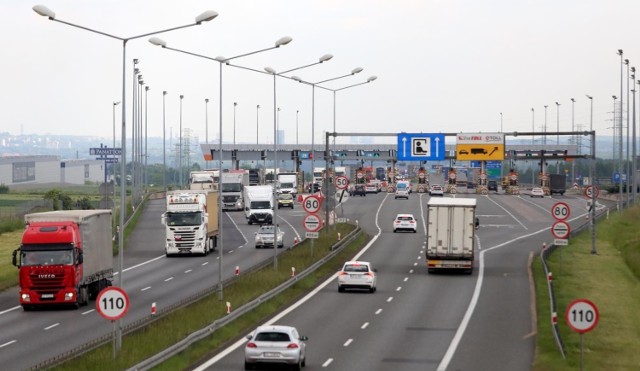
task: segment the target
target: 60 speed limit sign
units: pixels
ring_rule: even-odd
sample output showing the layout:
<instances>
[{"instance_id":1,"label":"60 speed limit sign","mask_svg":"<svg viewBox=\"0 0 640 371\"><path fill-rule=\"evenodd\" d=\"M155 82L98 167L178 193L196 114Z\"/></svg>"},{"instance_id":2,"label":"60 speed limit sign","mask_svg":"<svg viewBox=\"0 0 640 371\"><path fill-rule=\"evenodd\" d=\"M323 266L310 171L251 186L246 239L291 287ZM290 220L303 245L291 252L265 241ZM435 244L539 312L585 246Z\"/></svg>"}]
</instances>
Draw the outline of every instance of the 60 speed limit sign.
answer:
<instances>
[{"instance_id":1,"label":"60 speed limit sign","mask_svg":"<svg viewBox=\"0 0 640 371\"><path fill-rule=\"evenodd\" d=\"M572 330L581 334L591 331L597 324L599 320L599 313L597 308L594 303L586 299L577 299L570 303L567 308L565 315L568 325Z\"/></svg>"},{"instance_id":2,"label":"60 speed limit sign","mask_svg":"<svg viewBox=\"0 0 640 371\"><path fill-rule=\"evenodd\" d=\"M129 300L128 296L124 290L118 287L109 287L102 290L98 295L96 301L96 308L99 314L104 318L110 320L117 320L123 317L129 309Z\"/></svg>"}]
</instances>

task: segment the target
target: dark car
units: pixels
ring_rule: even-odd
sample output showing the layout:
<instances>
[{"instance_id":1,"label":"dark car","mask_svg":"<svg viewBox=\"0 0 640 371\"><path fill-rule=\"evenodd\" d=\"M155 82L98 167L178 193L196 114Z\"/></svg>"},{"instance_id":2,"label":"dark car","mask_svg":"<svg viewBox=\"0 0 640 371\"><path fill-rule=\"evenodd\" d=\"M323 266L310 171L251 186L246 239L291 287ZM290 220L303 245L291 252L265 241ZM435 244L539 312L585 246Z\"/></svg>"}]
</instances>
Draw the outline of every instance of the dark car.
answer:
<instances>
[{"instance_id":1,"label":"dark car","mask_svg":"<svg viewBox=\"0 0 640 371\"><path fill-rule=\"evenodd\" d=\"M320 191L321 187L322 186L318 183L310 183L308 187L309 194L310 193L316 193Z\"/></svg>"},{"instance_id":2,"label":"dark car","mask_svg":"<svg viewBox=\"0 0 640 371\"><path fill-rule=\"evenodd\" d=\"M359 184L354 187L353 195L366 196L366 188L364 184Z\"/></svg>"},{"instance_id":3,"label":"dark car","mask_svg":"<svg viewBox=\"0 0 640 371\"><path fill-rule=\"evenodd\" d=\"M493 180L489 180L488 183L488 189L489 191L493 191L498 192L498 188L497 181Z\"/></svg>"}]
</instances>

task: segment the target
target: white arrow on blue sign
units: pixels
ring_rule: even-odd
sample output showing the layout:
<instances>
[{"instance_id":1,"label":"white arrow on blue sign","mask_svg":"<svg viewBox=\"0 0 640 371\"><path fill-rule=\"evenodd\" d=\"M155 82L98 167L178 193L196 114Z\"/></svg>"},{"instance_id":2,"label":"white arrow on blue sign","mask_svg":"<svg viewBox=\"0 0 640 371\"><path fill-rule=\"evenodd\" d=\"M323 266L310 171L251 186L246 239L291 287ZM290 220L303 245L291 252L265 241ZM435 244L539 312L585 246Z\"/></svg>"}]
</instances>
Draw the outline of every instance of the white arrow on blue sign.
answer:
<instances>
[{"instance_id":1,"label":"white arrow on blue sign","mask_svg":"<svg viewBox=\"0 0 640 371\"><path fill-rule=\"evenodd\" d=\"M444 160L445 156L445 141L444 134L426 133L401 133L397 135L398 146L397 153L397 157L399 161L435 161Z\"/></svg>"}]
</instances>

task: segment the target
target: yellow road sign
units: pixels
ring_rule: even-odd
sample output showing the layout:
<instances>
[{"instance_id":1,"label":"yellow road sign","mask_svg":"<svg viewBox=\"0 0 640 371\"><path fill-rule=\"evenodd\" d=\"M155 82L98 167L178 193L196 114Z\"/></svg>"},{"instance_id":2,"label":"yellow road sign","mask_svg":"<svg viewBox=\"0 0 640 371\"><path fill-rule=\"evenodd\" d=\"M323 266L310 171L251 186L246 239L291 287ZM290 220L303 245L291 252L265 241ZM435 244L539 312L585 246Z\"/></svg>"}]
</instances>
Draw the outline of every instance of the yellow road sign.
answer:
<instances>
[{"instance_id":1,"label":"yellow road sign","mask_svg":"<svg viewBox=\"0 0 640 371\"><path fill-rule=\"evenodd\" d=\"M456 159L464 161L467 160L504 160L504 144L456 144Z\"/></svg>"}]
</instances>

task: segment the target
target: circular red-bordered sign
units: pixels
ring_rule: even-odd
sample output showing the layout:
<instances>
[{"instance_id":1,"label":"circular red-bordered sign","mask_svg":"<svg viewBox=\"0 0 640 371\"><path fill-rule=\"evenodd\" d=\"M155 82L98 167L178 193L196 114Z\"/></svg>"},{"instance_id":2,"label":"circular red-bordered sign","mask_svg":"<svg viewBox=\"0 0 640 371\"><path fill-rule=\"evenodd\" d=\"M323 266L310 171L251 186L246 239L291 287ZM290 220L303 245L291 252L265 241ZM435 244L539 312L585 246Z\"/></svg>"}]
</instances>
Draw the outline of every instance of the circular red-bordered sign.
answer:
<instances>
[{"instance_id":1,"label":"circular red-bordered sign","mask_svg":"<svg viewBox=\"0 0 640 371\"><path fill-rule=\"evenodd\" d=\"M340 189L341 190L347 189L349 183L349 179L345 176L337 176L334 181L336 188Z\"/></svg>"},{"instance_id":2,"label":"circular red-bordered sign","mask_svg":"<svg viewBox=\"0 0 640 371\"><path fill-rule=\"evenodd\" d=\"M586 187L584 192L584 196L590 199L592 198L592 193L595 189L595 198L598 198L599 196L599 188L594 186L589 186L587 187Z\"/></svg>"},{"instance_id":3,"label":"circular red-bordered sign","mask_svg":"<svg viewBox=\"0 0 640 371\"><path fill-rule=\"evenodd\" d=\"M322 202L320 198L314 195L313 195L306 197L303 201L302 205L304 210L309 213L313 214L319 211L322 205Z\"/></svg>"},{"instance_id":4,"label":"circular red-bordered sign","mask_svg":"<svg viewBox=\"0 0 640 371\"><path fill-rule=\"evenodd\" d=\"M129 308L129 298L125 291L118 287L113 286L104 289L99 293L96 299L96 308L99 314L104 318L110 320L117 320L123 317L127 312Z\"/></svg>"},{"instance_id":5,"label":"circular red-bordered sign","mask_svg":"<svg viewBox=\"0 0 640 371\"><path fill-rule=\"evenodd\" d=\"M559 220L554 223L551 228L552 234L555 238L560 239L565 239L569 237L570 233L570 225L564 221Z\"/></svg>"},{"instance_id":6,"label":"circular red-bordered sign","mask_svg":"<svg viewBox=\"0 0 640 371\"><path fill-rule=\"evenodd\" d=\"M578 299L573 301L569 304L565 313L565 317L568 325L574 331L582 334L593 330L599 321L599 311L594 303L586 299Z\"/></svg>"},{"instance_id":7,"label":"circular red-bordered sign","mask_svg":"<svg viewBox=\"0 0 640 371\"><path fill-rule=\"evenodd\" d=\"M570 215L570 208L568 204L564 202L556 202L552 207L551 213L555 220L566 220Z\"/></svg>"},{"instance_id":8,"label":"circular red-bordered sign","mask_svg":"<svg viewBox=\"0 0 640 371\"><path fill-rule=\"evenodd\" d=\"M306 231L311 232L315 232L319 231L322 227L322 220L315 214L309 214L304 217L303 224Z\"/></svg>"}]
</instances>

